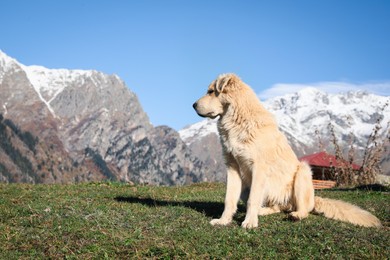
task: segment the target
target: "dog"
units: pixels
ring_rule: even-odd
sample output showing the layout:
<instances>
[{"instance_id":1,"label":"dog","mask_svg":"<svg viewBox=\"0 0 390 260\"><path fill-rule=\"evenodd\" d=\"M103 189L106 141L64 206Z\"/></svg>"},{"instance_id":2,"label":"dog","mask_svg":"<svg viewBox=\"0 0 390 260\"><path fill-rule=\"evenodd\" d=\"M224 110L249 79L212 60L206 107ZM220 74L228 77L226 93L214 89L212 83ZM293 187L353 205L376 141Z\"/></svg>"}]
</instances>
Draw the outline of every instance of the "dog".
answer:
<instances>
[{"instance_id":1,"label":"dog","mask_svg":"<svg viewBox=\"0 0 390 260\"><path fill-rule=\"evenodd\" d=\"M215 118L219 117L217 125L223 150L223 155L227 168L227 178L224 210L220 218L211 220L211 225L227 225L231 223L240 199L245 203L247 209L245 218L241 226L248 229L258 227L258 217L283 211L290 212L289 217L293 220L301 220L307 217L310 212L321 214L329 218L367 227L381 227L381 222L374 215L352 204L338 200L321 198L314 195L311 167L305 162L300 162L288 142L284 134L280 131L272 114L264 108L252 89L234 74L222 74L210 84L205 95L195 102L192 106L200 117Z\"/></svg>"}]
</instances>

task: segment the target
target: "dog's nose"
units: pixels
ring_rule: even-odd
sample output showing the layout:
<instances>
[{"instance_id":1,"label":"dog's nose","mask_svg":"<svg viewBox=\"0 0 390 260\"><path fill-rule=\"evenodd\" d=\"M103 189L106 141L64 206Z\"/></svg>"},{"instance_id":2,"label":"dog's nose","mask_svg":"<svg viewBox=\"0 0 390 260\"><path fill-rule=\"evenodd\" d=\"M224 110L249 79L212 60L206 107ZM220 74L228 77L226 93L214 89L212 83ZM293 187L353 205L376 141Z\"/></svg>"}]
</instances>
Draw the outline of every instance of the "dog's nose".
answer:
<instances>
[{"instance_id":1,"label":"dog's nose","mask_svg":"<svg viewBox=\"0 0 390 260\"><path fill-rule=\"evenodd\" d=\"M193 105L193 107L196 111L197 106L197 102L196 101Z\"/></svg>"}]
</instances>

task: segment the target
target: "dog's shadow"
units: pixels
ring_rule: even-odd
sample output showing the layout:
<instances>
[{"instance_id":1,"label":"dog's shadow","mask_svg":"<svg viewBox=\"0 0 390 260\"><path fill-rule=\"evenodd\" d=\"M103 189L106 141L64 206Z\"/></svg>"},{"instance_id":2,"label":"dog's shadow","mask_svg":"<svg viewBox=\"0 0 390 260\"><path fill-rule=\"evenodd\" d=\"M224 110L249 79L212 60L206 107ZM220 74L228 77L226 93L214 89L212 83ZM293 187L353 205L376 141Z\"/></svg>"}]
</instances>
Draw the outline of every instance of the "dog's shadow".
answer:
<instances>
[{"instance_id":1,"label":"dog's shadow","mask_svg":"<svg viewBox=\"0 0 390 260\"><path fill-rule=\"evenodd\" d=\"M136 204L140 204L145 205L149 207L166 207L170 206L181 207L185 207L199 212L203 214L209 218L219 218L224 210L224 204L219 202L194 201L174 201L162 200L150 198L134 197L129 196L123 197L125 196L119 196L115 198L116 201L121 202ZM238 211L244 211L245 209L243 205L239 205Z\"/></svg>"}]
</instances>

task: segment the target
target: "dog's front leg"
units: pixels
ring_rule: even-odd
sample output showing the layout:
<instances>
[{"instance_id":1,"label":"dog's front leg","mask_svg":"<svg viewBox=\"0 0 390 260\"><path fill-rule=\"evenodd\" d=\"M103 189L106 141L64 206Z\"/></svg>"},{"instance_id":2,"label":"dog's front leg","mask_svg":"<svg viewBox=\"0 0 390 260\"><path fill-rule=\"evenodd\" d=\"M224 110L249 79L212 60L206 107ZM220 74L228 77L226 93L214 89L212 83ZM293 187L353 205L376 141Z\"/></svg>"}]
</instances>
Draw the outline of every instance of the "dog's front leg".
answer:
<instances>
[{"instance_id":1,"label":"dog's front leg","mask_svg":"<svg viewBox=\"0 0 390 260\"><path fill-rule=\"evenodd\" d=\"M211 220L210 224L215 225L227 225L231 222L234 215L237 209L237 205L240 197L241 191L241 182L242 182L237 165L229 165L227 171L227 182L225 200L225 207L221 218Z\"/></svg>"},{"instance_id":2,"label":"dog's front leg","mask_svg":"<svg viewBox=\"0 0 390 260\"><path fill-rule=\"evenodd\" d=\"M264 191L265 177L258 169L263 169L265 168L256 167L256 165L253 165L252 172L252 179L250 192L247 204L247 210L245 219L242 224L242 228L254 228L258 227L258 219L259 209L262 204L263 206L264 198Z\"/></svg>"}]
</instances>

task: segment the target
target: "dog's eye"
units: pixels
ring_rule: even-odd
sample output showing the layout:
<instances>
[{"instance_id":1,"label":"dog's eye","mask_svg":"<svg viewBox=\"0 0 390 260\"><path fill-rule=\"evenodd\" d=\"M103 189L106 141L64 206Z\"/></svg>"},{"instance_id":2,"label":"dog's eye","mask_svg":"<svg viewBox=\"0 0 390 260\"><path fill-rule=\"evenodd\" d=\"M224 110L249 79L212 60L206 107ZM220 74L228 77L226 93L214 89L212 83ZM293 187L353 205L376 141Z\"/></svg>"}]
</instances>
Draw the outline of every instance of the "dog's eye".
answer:
<instances>
[{"instance_id":1,"label":"dog's eye","mask_svg":"<svg viewBox=\"0 0 390 260\"><path fill-rule=\"evenodd\" d=\"M211 89L207 91L207 94L213 94L215 92L213 91L215 90Z\"/></svg>"}]
</instances>

